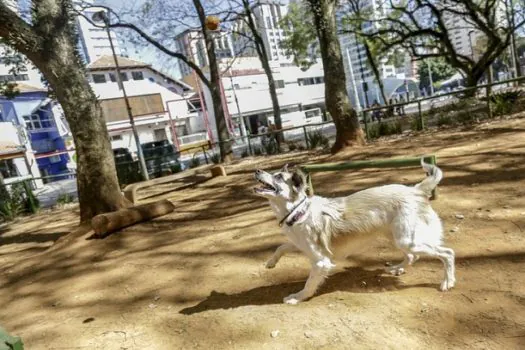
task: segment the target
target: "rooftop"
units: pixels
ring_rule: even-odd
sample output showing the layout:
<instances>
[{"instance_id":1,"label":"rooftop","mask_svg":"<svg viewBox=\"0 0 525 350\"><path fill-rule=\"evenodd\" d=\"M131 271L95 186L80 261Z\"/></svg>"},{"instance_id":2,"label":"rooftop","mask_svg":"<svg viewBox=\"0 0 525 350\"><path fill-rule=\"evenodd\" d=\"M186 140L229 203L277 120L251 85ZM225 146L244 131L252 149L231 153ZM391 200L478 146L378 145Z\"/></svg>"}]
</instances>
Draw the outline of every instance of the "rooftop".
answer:
<instances>
[{"instance_id":1,"label":"rooftop","mask_svg":"<svg viewBox=\"0 0 525 350\"><path fill-rule=\"evenodd\" d=\"M108 69L115 68L115 62L113 56L106 55L102 56L87 66L87 70L104 70ZM138 68L151 67L151 65L138 61L134 60L121 56L117 56L117 60L120 68Z\"/></svg>"}]
</instances>

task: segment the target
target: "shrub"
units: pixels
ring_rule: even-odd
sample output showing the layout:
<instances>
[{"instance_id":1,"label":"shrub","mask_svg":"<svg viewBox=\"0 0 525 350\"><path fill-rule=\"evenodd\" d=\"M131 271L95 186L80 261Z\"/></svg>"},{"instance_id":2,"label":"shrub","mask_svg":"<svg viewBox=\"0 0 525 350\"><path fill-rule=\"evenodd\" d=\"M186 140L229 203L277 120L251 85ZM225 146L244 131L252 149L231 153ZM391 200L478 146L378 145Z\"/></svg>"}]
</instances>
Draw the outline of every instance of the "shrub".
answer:
<instances>
[{"instance_id":1,"label":"shrub","mask_svg":"<svg viewBox=\"0 0 525 350\"><path fill-rule=\"evenodd\" d=\"M290 141L288 142L287 143L287 144L289 151L293 151L297 149L298 147L298 146L294 141Z\"/></svg>"},{"instance_id":2,"label":"shrub","mask_svg":"<svg viewBox=\"0 0 525 350\"><path fill-rule=\"evenodd\" d=\"M316 131L309 132L307 135L310 150L311 149L315 149L318 147L327 147L329 144L329 140L324 136L320 130L314 130Z\"/></svg>"},{"instance_id":3,"label":"shrub","mask_svg":"<svg viewBox=\"0 0 525 350\"><path fill-rule=\"evenodd\" d=\"M410 126L412 131L419 131L423 130L423 126L419 117L418 115L417 117L413 117L411 120L411 124ZM426 124L426 120L427 120L426 116L423 115L422 117L423 119L423 123Z\"/></svg>"},{"instance_id":4,"label":"shrub","mask_svg":"<svg viewBox=\"0 0 525 350\"><path fill-rule=\"evenodd\" d=\"M24 189L22 184L16 184L11 186L11 192L6 187L0 186L0 217L5 221L12 221L22 214L26 209L27 205L26 200L24 196Z\"/></svg>"},{"instance_id":5,"label":"shrub","mask_svg":"<svg viewBox=\"0 0 525 350\"><path fill-rule=\"evenodd\" d=\"M305 145L301 143L298 145L298 150L301 151L305 151L307 149Z\"/></svg>"},{"instance_id":6,"label":"shrub","mask_svg":"<svg viewBox=\"0 0 525 350\"><path fill-rule=\"evenodd\" d=\"M170 168L172 174L177 173L182 171L182 164L180 163L176 163L178 164L172 165Z\"/></svg>"},{"instance_id":7,"label":"shrub","mask_svg":"<svg viewBox=\"0 0 525 350\"><path fill-rule=\"evenodd\" d=\"M57 204L62 205L74 202L75 198L74 196L73 196L69 193L62 193L58 196L57 200Z\"/></svg>"},{"instance_id":8,"label":"shrub","mask_svg":"<svg viewBox=\"0 0 525 350\"><path fill-rule=\"evenodd\" d=\"M447 115L438 115L437 124L438 128L439 127L446 125L453 125L454 123L451 117Z\"/></svg>"},{"instance_id":9,"label":"shrub","mask_svg":"<svg viewBox=\"0 0 525 350\"><path fill-rule=\"evenodd\" d=\"M267 139L262 142L262 146L264 147L265 152L267 155L271 155L278 154L280 150L276 141L274 138L269 138L271 139Z\"/></svg>"},{"instance_id":10,"label":"shrub","mask_svg":"<svg viewBox=\"0 0 525 350\"><path fill-rule=\"evenodd\" d=\"M262 155L262 151L261 148L257 147L254 147L254 154L255 156L259 156Z\"/></svg>"},{"instance_id":11,"label":"shrub","mask_svg":"<svg viewBox=\"0 0 525 350\"><path fill-rule=\"evenodd\" d=\"M194 156L191 161L189 165L190 168L195 168L199 166L200 166L200 159L195 157L196 156Z\"/></svg>"},{"instance_id":12,"label":"shrub","mask_svg":"<svg viewBox=\"0 0 525 350\"><path fill-rule=\"evenodd\" d=\"M214 164L218 164L220 162L220 158L218 154L216 153L215 153L211 156L211 160Z\"/></svg>"},{"instance_id":13,"label":"shrub","mask_svg":"<svg viewBox=\"0 0 525 350\"><path fill-rule=\"evenodd\" d=\"M511 113L517 100L521 97L523 91L517 90L513 90L509 91L501 92L495 94L491 96L491 101L494 105L493 114L499 116Z\"/></svg>"}]
</instances>

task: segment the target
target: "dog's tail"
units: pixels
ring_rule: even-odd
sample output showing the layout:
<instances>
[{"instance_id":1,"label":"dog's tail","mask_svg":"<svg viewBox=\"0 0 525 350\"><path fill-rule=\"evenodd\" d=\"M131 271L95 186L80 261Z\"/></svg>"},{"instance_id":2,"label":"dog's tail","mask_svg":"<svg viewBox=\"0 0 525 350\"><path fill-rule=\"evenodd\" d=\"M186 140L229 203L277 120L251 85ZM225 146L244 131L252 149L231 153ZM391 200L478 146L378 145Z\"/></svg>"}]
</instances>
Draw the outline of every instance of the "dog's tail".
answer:
<instances>
[{"instance_id":1,"label":"dog's tail","mask_svg":"<svg viewBox=\"0 0 525 350\"><path fill-rule=\"evenodd\" d=\"M437 187L443 176L442 170L436 166L432 164L425 163L424 158L421 158L421 165L426 172L427 176L424 180L415 186L417 188L421 190L430 196L432 191Z\"/></svg>"}]
</instances>

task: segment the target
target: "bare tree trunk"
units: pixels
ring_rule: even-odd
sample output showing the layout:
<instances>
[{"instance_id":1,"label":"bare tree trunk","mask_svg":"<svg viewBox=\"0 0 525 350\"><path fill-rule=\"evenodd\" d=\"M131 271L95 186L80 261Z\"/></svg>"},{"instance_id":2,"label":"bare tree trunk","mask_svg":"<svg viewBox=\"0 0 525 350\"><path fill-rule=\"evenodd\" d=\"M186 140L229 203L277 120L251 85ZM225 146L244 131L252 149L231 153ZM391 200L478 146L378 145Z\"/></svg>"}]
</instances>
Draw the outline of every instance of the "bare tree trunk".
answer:
<instances>
[{"instance_id":1,"label":"bare tree trunk","mask_svg":"<svg viewBox=\"0 0 525 350\"><path fill-rule=\"evenodd\" d=\"M307 0L310 4L314 17L314 21L319 40L325 78L325 95L326 107L335 123L336 129L336 141L333 146L331 152L335 153L346 147L365 144L364 134L359 124L358 118L357 114L350 104L346 89L346 80L343 63L337 31L335 15L337 0Z\"/></svg>"},{"instance_id":2,"label":"bare tree trunk","mask_svg":"<svg viewBox=\"0 0 525 350\"><path fill-rule=\"evenodd\" d=\"M86 221L98 214L125 208L132 204L122 196L119 186L112 152L105 121L99 104L86 79L82 63L76 51L71 4L69 1L47 0L36 5L33 17L33 26L29 26L3 5L0 4L0 37L5 38L9 45L28 57L47 79L64 111L73 135L78 159L77 176L81 221Z\"/></svg>"},{"instance_id":3,"label":"bare tree trunk","mask_svg":"<svg viewBox=\"0 0 525 350\"><path fill-rule=\"evenodd\" d=\"M200 0L193 0L194 5L198 15L201 26L201 30L205 41L207 54L209 63L210 75L210 89L218 135L218 139L222 162L230 162L232 159L232 143L230 140L230 136L227 125L222 102L221 85L221 79L215 52L215 44L211 33L206 26L206 16L205 11Z\"/></svg>"},{"instance_id":4,"label":"bare tree trunk","mask_svg":"<svg viewBox=\"0 0 525 350\"><path fill-rule=\"evenodd\" d=\"M276 88L275 81L273 77L273 73L269 64L269 58L265 47L264 42L257 29L257 27L252 15L250 4L248 0L242 0L246 18L246 22L252 34L258 56L268 80L269 90L272 103L275 125L278 130L282 130L282 122L280 108ZM277 133L277 141L279 144L284 140L283 133Z\"/></svg>"},{"instance_id":5,"label":"bare tree trunk","mask_svg":"<svg viewBox=\"0 0 525 350\"><path fill-rule=\"evenodd\" d=\"M370 65L372 69L375 79L378 84L380 90L381 96L385 105L388 104L388 101L385 93L384 86L378 67L368 44L365 39L364 45L367 58Z\"/></svg>"}]
</instances>

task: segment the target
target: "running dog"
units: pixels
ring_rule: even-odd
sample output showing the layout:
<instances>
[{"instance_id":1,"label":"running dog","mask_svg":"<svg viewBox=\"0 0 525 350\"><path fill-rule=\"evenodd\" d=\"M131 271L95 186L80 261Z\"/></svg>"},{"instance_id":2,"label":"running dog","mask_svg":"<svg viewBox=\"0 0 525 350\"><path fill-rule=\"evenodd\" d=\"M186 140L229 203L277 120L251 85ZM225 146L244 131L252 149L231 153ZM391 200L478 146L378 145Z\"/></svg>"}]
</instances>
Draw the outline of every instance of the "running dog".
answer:
<instances>
[{"instance_id":1,"label":"running dog","mask_svg":"<svg viewBox=\"0 0 525 350\"><path fill-rule=\"evenodd\" d=\"M404 273L405 266L412 265L422 254L440 259L444 265L445 273L440 288L444 292L455 285L455 255L453 250L442 245L443 231L441 220L430 205L429 200L432 191L442 179L442 172L437 166L426 164L422 158L421 164L428 176L414 187L396 184L369 188L345 197L329 198L308 195L308 178L301 170L289 171L287 166L273 174L260 170L255 171L255 179L261 184L254 189L256 194L269 200L270 205L276 216L277 220L289 242L279 246L265 266L273 269L284 254L294 251L300 251L310 259L312 267L304 289L283 299L285 303L296 304L313 296L318 288L334 267L334 260L348 256L348 247L358 245L360 239L375 234L386 234L403 253L405 257L402 263L386 268L387 272L397 275Z\"/></svg>"}]
</instances>

